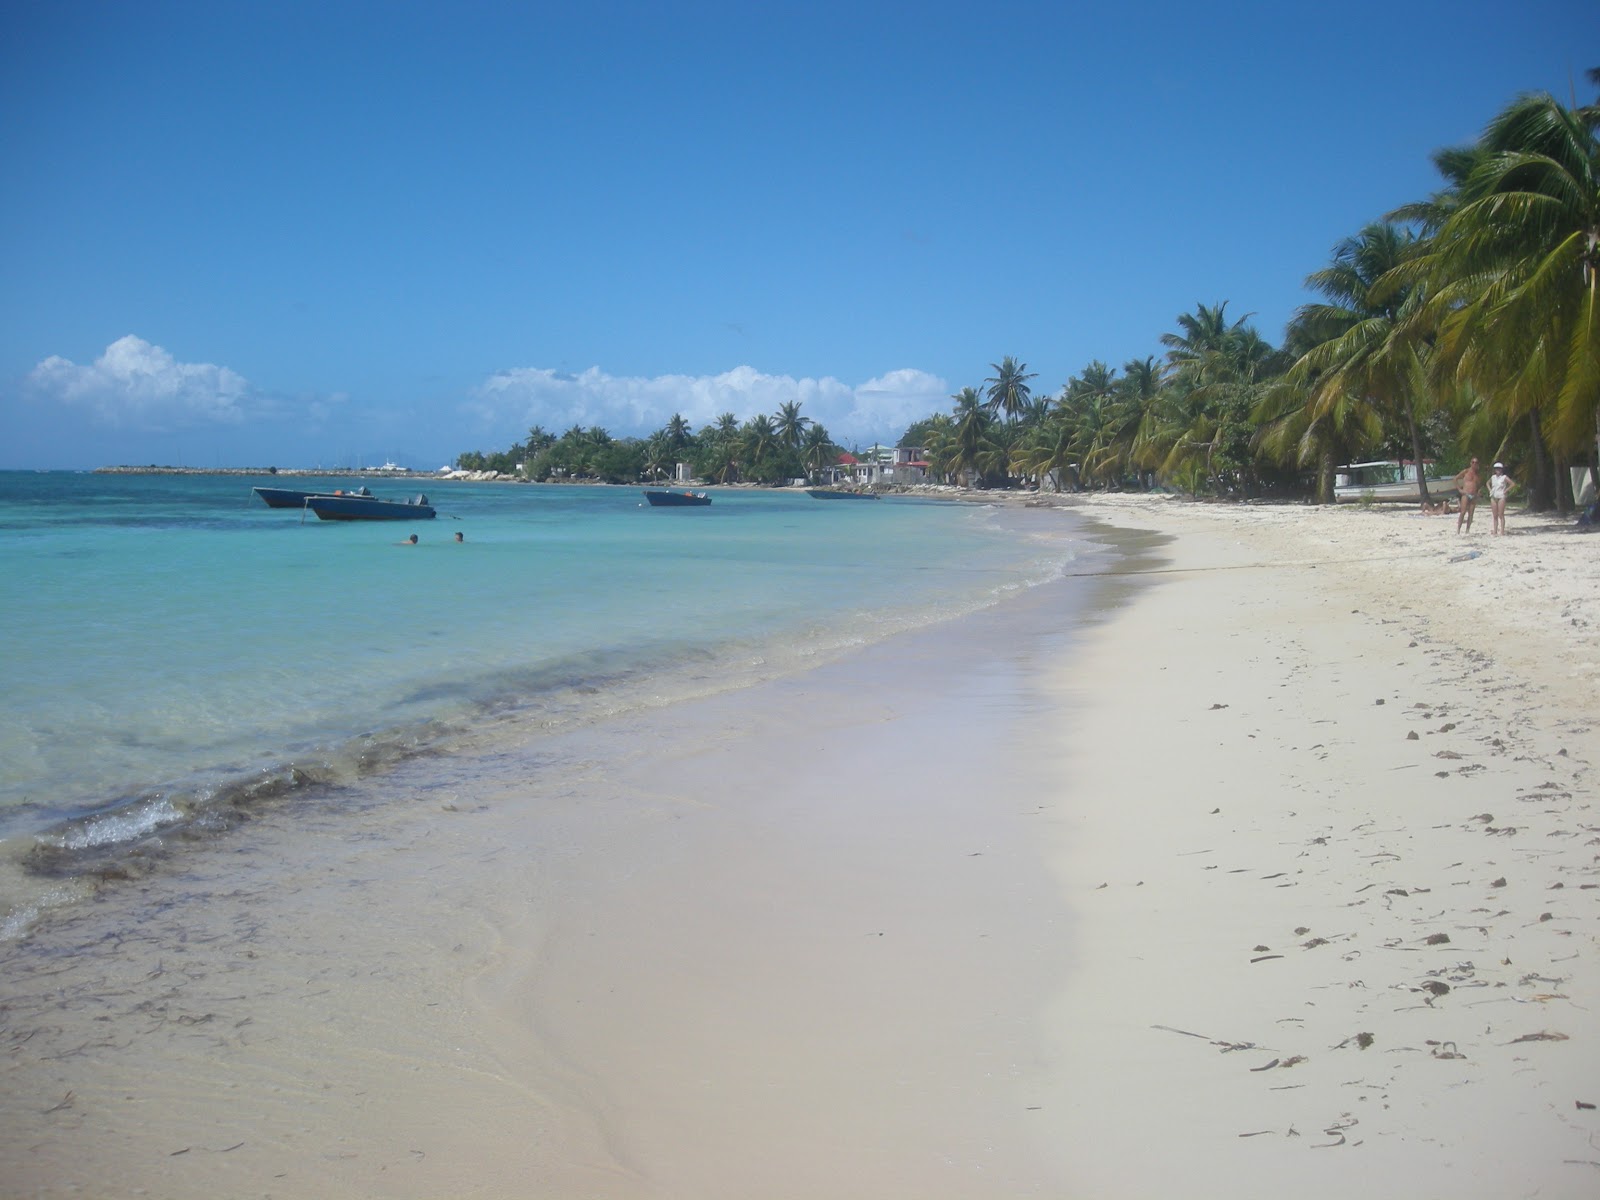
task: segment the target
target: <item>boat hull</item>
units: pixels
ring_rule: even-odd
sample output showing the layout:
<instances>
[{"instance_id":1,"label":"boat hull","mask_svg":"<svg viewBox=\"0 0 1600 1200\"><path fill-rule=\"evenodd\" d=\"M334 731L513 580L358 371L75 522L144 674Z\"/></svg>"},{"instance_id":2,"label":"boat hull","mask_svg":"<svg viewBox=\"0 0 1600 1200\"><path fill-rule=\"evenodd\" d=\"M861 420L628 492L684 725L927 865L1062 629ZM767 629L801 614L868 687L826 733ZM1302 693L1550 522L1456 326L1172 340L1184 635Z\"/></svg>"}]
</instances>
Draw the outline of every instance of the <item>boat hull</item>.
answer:
<instances>
[{"instance_id":1,"label":"boat hull","mask_svg":"<svg viewBox=\"0 0 1600 1200\"><path fill-rule=\"evenodd\" d=\"M643 493L650 506L665 507L701 507L710 505L713 499L705 493L652 490L647 490Z\"/></svg>"},{"instance_id":2,"label":"boat hull","mask_svg":"<svg viewBox=\"0 0 1600 1200\"><path fill-rule=\"evenodd\" d=\"M878 493L832 489L807 489L807 494L814 499L825 500L879 500Z\"/></svg>"},{"instance_id":3,"label":"boat hull","mask_svg":"<svg viewBox=\"0 0 1600 1200\"><path fill-rule=\"evenodd\" d=\"M1336 502L1403 503L1420 503L1418 485L1415 480L1387 483L1343 486L1334 488ZM1452 480L1430 480L1426 481L1430 499L1437 502L1456 496L1457 489Z\"/></svg>"},{"instance_id":4,"label":"boat hull","mask_svg":"<svg viewBox=\"0 0 1600 1200\"><path fill-rule=\"evenodd\" d=\"M304 507L310 509L320 520L333 521L404 520L422 520L435 518L437 511L423 499L415 501L395 501L349 496L313 495L305 498Z\"/></svg>"},{"instance_id":5,"label":"boat hull","mask_svg":"<svg viewBox=\"0 0 1600 1200\"><path fill-rule=\"evenodd\" d=\"M274 508L301 508L309 496L326 494L321 492L262 487L252 487L253 492L264 501L267 506Z\"/></svg>"}]
</instances>

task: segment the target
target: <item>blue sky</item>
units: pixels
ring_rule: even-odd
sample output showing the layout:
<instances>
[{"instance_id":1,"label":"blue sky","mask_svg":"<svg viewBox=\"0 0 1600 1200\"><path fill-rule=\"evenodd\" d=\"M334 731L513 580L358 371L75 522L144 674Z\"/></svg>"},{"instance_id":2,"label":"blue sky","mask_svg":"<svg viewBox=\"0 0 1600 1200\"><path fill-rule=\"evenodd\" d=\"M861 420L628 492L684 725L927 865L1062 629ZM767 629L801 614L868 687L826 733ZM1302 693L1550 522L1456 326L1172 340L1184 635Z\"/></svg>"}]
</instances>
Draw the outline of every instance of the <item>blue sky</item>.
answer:
<instances>
[{"instance_id":1,"label":"blue sky","mask_svg":"<svg viewBox=\"0 0 1600 1200\"><path fill-rule=\"evenodd\" d=\"M1274 342L1338 239L1437 186L1429 152L1468 141L1519 91L1568 92L1600 58L1600 6L1589 0L1383 4L923 4L78 3L10 0L0 17L0 469L156 462L198 466L441 465L465 450L506 448L535 424L644 434L680 411L697 425L726 410L745 418L796 398L846 446L890 439L1016 354L1052 393L1087 363L1156 355L1177 314L1224 301Z\"/></svg>"}]
</instances>

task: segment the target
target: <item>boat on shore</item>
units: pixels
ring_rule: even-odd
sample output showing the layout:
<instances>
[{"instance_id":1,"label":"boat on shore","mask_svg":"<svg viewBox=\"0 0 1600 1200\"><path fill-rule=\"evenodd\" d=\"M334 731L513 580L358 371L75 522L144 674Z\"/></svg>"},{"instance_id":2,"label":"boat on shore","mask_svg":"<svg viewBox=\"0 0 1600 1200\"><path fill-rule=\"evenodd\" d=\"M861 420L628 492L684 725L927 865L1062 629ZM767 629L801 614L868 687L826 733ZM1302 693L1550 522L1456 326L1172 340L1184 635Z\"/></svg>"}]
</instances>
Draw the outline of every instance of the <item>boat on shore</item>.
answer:
<instances>
[{"instance_id":1,"label":"boat on shore","mask_svg":"<svg viewBox=\"0 0 1600 1200\"><path fill-rule=\"evenodd\" d=\"M815 489L806 489L808 495L814 499L825 500L845 499L856 500L877 500L881 497L875 492L827 488L817 488Z\"/></svg>"},{"instance_id":2,"label":"boat on shore","mask_svg":"<svg viewBox=\"0 0 1600 1200\"><path fill-rule=\"evenodd\" d=\"M370 492L365 487L349 490L337 489L331 492L319 490L311 491L255 486L251 490L271 508L302 508L309 497L328 495L336 496L343 495L370 497Z\"/></svg>"},{"instance_id":3,"label":"boat on shore","mask_svg":"<svg viewBox=\"0 0 1600 1200\"><path fill-rule=\"evenodd\" d=\"M712 498L707 492L656 490L647 489L643 493L650 506L669 507L709 506L712 502Z\"/></svg>"},{"instance_id":4,"label":"boat on shore","mask_svg":"<svg viewBox=\"0 0 1600 1200\"><path fill-rule=\"evenodd\" d=\"M1416 464L1389 460L1348 464L1335 468L1335 502L1400 503L1409 502L1420 503ZM1441 479L1425 476L1430 499L1441 500L1454 496L1457 490L1453 477Z\"/></svg>"},{"instance_id":5,"label":"boat on shore","mask_svg":"<svg viewBox=\"0 0 1600 1200\"><path fill-rule=\"evenodd\" d=\"M347 493L342 495L309 495L304 501L304 508L313 512L319 520L342 521L377 520L407 520L434 519L436 510L429 504L426 496L421 494L405 501L387 500Z\"/></svg>"}]
</instances>

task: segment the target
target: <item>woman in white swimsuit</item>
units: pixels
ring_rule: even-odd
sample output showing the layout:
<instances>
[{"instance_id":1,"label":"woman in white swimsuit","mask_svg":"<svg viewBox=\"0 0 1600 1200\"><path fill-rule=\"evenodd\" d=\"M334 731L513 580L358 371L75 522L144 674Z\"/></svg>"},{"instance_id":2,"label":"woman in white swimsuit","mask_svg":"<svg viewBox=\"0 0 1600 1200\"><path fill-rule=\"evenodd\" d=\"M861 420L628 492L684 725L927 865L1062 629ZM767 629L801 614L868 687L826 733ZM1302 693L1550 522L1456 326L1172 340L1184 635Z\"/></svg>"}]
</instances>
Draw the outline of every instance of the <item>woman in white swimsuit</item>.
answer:
<instances>
[{"instance_id":1,"label":"woman in white swimsuit","mask_svg":"<svg viewBox=\"0 0 1600 1200\"><path fill-rule=\"evenodd\" d=\"M1505 534L1505 510L1507 497L1510 489L1519 486L1507 473L1503 463L1498 462L1493 465L1493 472L1488 482L1488 487L1491 503L1492 535Z\"/></svg>"}]
</instances>

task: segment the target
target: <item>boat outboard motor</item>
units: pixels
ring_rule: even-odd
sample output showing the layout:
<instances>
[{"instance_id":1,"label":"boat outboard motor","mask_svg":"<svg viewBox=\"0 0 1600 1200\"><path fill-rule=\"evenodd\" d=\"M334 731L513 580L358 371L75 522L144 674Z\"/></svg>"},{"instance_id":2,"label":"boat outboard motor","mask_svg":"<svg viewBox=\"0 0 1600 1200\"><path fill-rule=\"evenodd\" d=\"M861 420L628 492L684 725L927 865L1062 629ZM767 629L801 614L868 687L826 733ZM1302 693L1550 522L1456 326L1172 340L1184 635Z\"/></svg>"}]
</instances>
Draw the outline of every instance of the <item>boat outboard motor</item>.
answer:
<instances>
[{"instance_id":1,"label":"boat outboard motor","mask_svg":"<svg viewBox=\"0 0 1600 1200\"><path fill-rule=\"evenodd\" d=\"M412 503L421 506L425 506L428 504L428 500L425 494L418 494Z\"/></svg>"}]
</instances>

